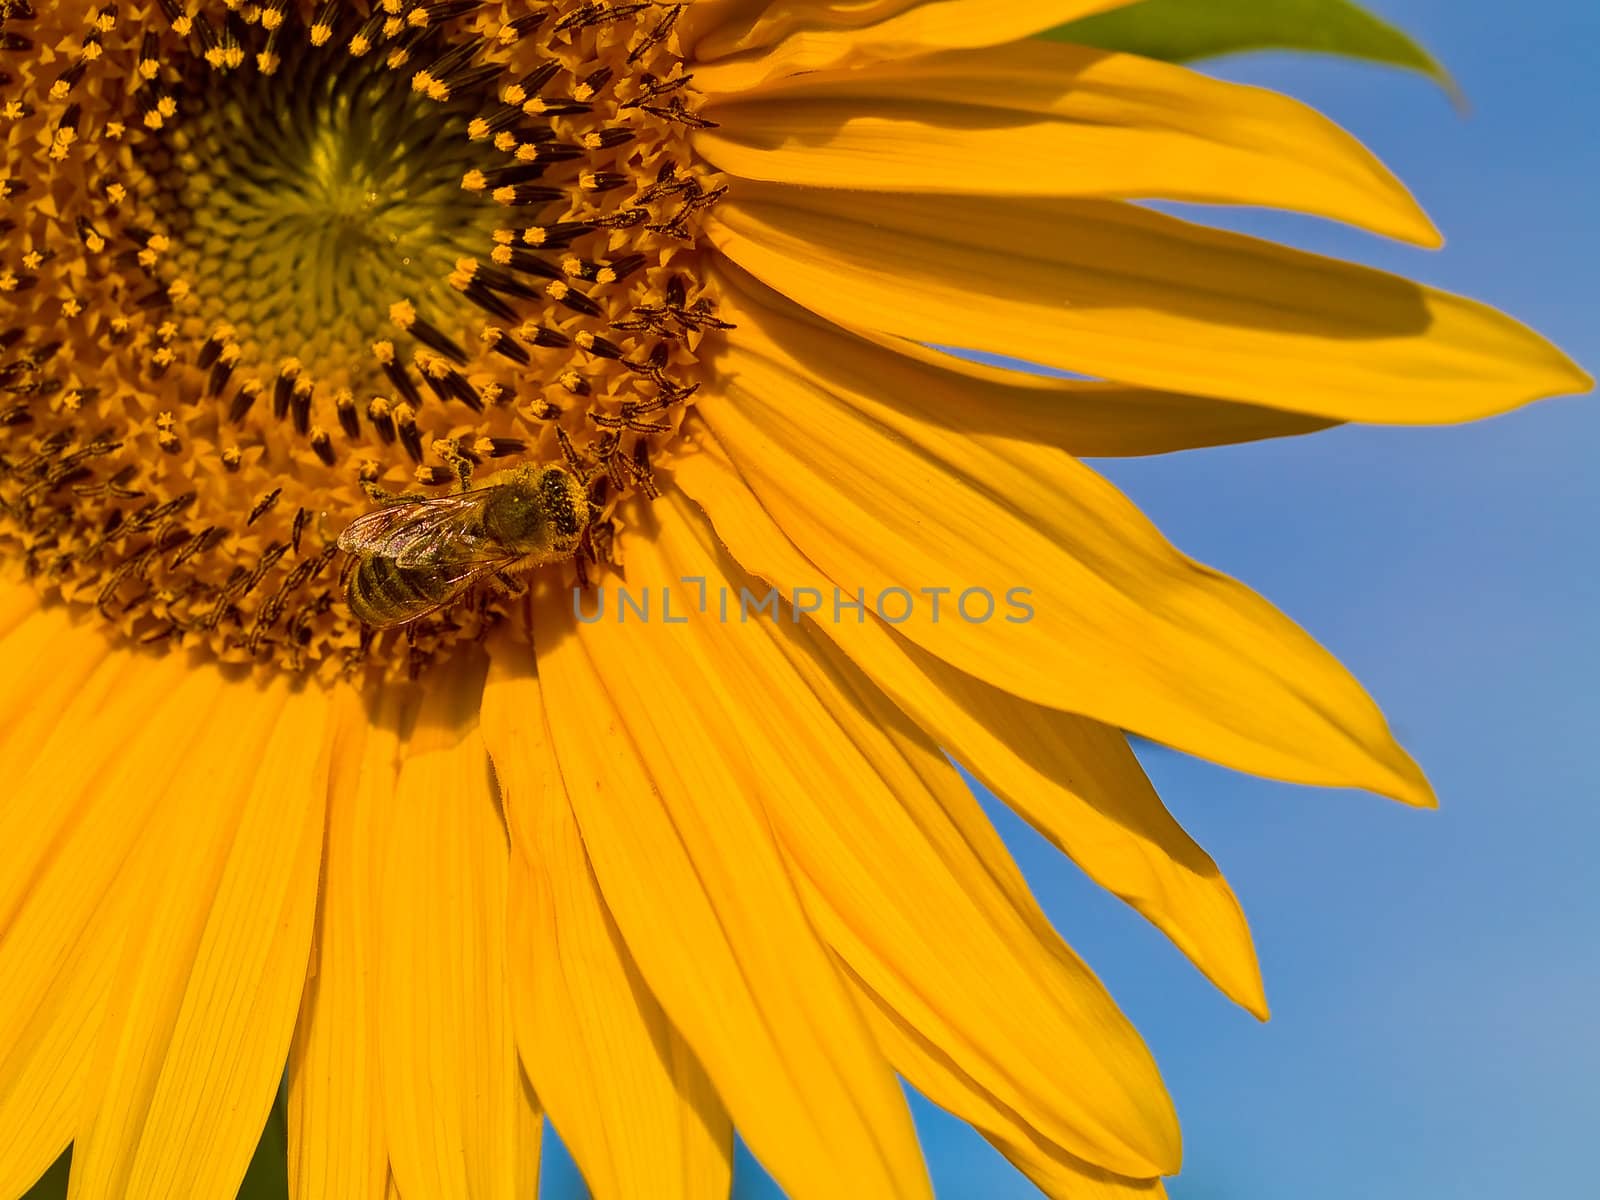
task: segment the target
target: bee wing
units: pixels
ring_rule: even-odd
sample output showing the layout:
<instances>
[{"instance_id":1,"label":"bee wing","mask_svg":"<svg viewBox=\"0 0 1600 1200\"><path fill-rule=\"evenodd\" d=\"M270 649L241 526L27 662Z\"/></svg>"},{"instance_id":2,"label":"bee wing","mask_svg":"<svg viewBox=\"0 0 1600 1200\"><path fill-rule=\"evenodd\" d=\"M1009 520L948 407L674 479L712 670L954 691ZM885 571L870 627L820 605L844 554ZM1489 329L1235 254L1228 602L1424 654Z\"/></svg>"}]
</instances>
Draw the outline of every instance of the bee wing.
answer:
<instances>
[{"instance_id":1,"label":"bee wing","mask_svg":"<svg viewBox=\"0 0 1600 1200\"><path fill-rule=\"evenodd\" d=\"M339 547L349 553L385 557L389 557L389 546L396 536L417 523L430 521L437 501L429 499L420 501L405 501L390 503L358 517L345 528L338 538Z\"/></svg>"},{"instance_id":2,"label":"bee wing","mask_svg":"<svg viewBox=\"0 0 1600 1200\"><path fill-rule=\"evenodd\" d=\"M388 558L405 567L433 566L462 559L474 562L491 557L504 557L504 550L490 540L484 532L479 518L490 489L484 489L464 494L393 503L358 517L339 537L339 546L348 552Z\"/></svg>"},{"instance_id":3,"label":"bee wing","mask_svg":"<svg viewBox=\"0 0 1600 1200\"><path fill-rule=\"evenodd\" d=\"M506 555L502 549L497 557L455 561L443 564L436 571L437 576L449 591L450 599L476 581L492 573L509 568L519 561L519 555Z\"/></svg>"}]
</instances>

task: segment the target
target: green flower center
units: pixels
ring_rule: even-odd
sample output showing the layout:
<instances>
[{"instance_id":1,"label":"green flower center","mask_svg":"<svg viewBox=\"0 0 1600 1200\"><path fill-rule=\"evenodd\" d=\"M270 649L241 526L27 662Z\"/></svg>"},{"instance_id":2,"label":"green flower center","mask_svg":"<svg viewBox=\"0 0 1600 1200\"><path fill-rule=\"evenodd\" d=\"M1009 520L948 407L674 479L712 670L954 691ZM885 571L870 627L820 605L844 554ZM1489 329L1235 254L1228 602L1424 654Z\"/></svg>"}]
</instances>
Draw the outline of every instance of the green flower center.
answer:
<instances>
[{"instance_id":1,"label":"green flower center","mask_svg":"<svg viewBox=\"0 0 1600 1200\"><path fill-rule=\"evenodd\" d=\"M346 380L351 363L370 363L369 345L388 330L387 306L374 297L409 298L423 318L451 327L462 322L460 298L445 282L458 258L482 253L501 209L460 185L467 172L494 168L496 155L466 138L466 126L483 102L440 105L412 91L406 74L385 69L379 59L316 51L293 57L275 77L247 70L220 76L210 72L178 100L178 113L151 156L152 204L173 238L171 269L191 284L206 322L226 322L268 362L294 356L322 378Z\"/></svg>"}]
</instances>

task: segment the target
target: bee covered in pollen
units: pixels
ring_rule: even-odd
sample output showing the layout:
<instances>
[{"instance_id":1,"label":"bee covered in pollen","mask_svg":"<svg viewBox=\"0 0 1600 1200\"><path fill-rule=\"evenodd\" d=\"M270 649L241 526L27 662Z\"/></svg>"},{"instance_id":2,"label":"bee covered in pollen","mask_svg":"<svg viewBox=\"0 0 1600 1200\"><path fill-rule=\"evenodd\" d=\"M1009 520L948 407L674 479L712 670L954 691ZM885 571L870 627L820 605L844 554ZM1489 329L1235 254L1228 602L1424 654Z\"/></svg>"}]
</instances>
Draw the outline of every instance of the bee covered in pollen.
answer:
<instances>
[{"instance_id":1,"label":"bee covered in pollen","mask_svg":"<svg viewBox=\"0 0 1600 1200\"><path fill-rule=\"evenodd\" d=\"M348 579L347 602L354 617L377 629L400 627L445 606L476 583L492 577L512 586L505 572L562 561L575 556L596 515L585 486L575 474L561 466L522 466L498 473L483 487L448 496L397 499L354 520L339 537L338 546L358 559Z\"/></svg>"}]
</instances>

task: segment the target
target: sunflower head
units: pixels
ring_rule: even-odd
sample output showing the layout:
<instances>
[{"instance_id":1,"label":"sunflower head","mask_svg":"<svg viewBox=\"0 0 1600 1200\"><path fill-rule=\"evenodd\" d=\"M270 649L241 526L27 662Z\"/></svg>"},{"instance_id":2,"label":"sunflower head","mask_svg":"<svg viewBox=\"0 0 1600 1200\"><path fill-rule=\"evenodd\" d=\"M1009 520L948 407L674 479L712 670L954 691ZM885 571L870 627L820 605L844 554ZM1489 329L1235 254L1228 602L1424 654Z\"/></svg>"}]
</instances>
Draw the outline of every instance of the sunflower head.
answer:
<instances>
[{"instance_id":1,"label":"sunflower head","mask_svg":"<svg viewBox=\"0 0 1600 1200\"><path fill-rule=\"evenodd\" d=\"M1160 803L1128 734L1256 774L1433 804L1432 790L1369 696L1310 634L1238 582L1187 557L1085 460L1297 435L1344 421L1426 424L1470 419L1590 385L1550 343L1486 307L1391 276L1185 221L1138 202L1148 199L1295 209L1429 245L1438 235L1407 190L1353 138L1294 100L1157 61L1036 37L1120 0L121 0L0 0L0 749L0 1200L18 1195L71 1143L73 1200L232 1197L285 1075L291 1193L303 1200L532 1196L544 1112L599 1198L727 1196L735 1130L792 1195L930 1198L903 1084L971 1124L1047 1195L1150 1200L1181 1164L1179 1124L1154 1059L1112 997L1051 926L962 770L1153 924L1232 1000L1265 1017L1262 977L1241 906L1218 866ZM984 366L939 345L1059 368L1055 378ZM593 571L587 599L555 585Z\"/></svg>"},{"instance_id":2,"label":"sunflower head","mask_svg":"<svg viewBox=\"0 0 1600 1200\"><path fill-rule=\"evenodd\" d=\"M655 491L652 463L697 387L699 340L720 325L698 269L694 229L723 191L690 160L685 137L697 125L673 37L678 8L643 5L532 6L464 0L374 4L369 12L342 0L43 7L7 0L5 34L14 78L4 103L11 213L0 225L0 286L9 307L0 360L0 532L32 578L135 643L200 646L218 659L323 673L417 671L454 643L479 638L507 607L496 588L476 587L397 634L374 634L343 602L355 559L338 551L339 531L388 498L449 495L504 467L565 463L583 480L602 517L577 553L602 557L619 500Z\"/></svg>"}]
</instances>

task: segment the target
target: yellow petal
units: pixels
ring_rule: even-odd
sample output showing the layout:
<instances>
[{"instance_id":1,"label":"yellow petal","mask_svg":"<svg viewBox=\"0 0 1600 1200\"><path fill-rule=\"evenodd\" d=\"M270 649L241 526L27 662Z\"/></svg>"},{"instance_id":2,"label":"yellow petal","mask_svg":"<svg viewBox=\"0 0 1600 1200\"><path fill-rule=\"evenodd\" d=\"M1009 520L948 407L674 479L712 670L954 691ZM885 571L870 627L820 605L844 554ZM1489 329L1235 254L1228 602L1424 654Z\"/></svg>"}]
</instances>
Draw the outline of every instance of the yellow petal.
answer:
<instances>
[{"instance_id":1,"label":"yellow petal","mask_svg":"<svg viewBox=\"0 0 1600 1200\"><path fill-rule=\"evenodd\" d=\"M1329 217L1422 245L1439 245L1439 235L1407 190L1354 138L1304 104L1262 89L1226 83L1174 65L1053 42L1023 41L988 49L927 56L870 69L810 73L705 110L718 127L695 133L694 147L719 169L746 179L854 190L988 195L1147 198L1278 207Z\"/></svg>"},{"instance_id":2,"label":"yellow petal","mask_svg":"<svg viewBox=\"0 0 1600 1200\"><path fill-rule=\"evenodd\" d=\"M835 585L872 603L890 589L947 589L943 619L935 619L930 598L914 605L898 632L950 665L1028 701L1099 720L1251 772L1306 783L1367 788L1413 803L1432 803L1428 786L1359 685L1317 644L1252 591L1179 555L1129 502L1101 478L1065 453L1000 436L962 436L861 393L838 396L821 383L754 354L730 349L722 394L704 397L696 409L784 533ZM969 615L959 606L970 591Z\"/></svg>"},{"instance_id":3,"label":"yellow petal","mask_svg":"<svg viewBox=\"0 0 1600 1200\"><path fill-rule=\"evenodd\" d=\"M1261 1017L1267 1013L1258 964L1239 904L1213 862L1178 826L1156 796L1120 732L1095 721L1030 704L951 667L891 632L881 621L823 620L819 625L939 743L1075 860L1093 879L1134 906L1167 934L1225 992ZM915 407L940 426L971 433L1015 432L1022 415L1000 388L952 373L931 371L772 304L758 308L740 294L737 310L740 347L772 357L798 376L813 376L845 395L883 395ZM830 597L833 585L788 539L709 439L701 452L679 462L674 482L710 513L719 535L743 566L792 595L800 588Z\"/></svg>"},{"instance_id":4,"label":"yellow petal","mask_svg":"<svg viewBox=\"0 0 1600 1200\"><path fill-rule=\"evenodd\" d=\"M77 691L86 677L111 650L105 639L92 629L85 629L63 605L38 610L19 610L16 622L0 634L0 663L4 663L4 679L0 683L0 752L6 752L10 761L31 754L45 737L64 706Z\"/></svg>"},{"instance_id":5,"label":"yellow petal","mask_svg":"<svg viewBox=\"0 0 1600 1200\"><path fill-rule=\"evenodd\" d=\"M996 880L995 861L1010 862L971 794L945 759L836 651L808 640L788 614L717 620L720 601L710 614L697 614L670 635L718 672L723 686L703 692L700 714L724 742L760 764L762 801L820 933L842 959L935 1040L981 1085L1001 1094L1053 1141L1097 1162L1148 1175L1177 1169L1177 1128L1158 1075L1138 1037L1093 977L1045 924L1029 896L1019 905ZM701 579L758 594L765 589L726 560L704 518L676 496L653 507L659 527L629 550L629 580ZM963 827L947 810L965 807L977 830ZM1075 1064L1069 1076L1045 1065L1060 1058ZM697 589L678 586L679 603L688 604Z\"/></svg>"},{"instance_id":6,"label":"yellow petal","mask_svg":"<svg viewBox=\"0 0 1600 1200\"><path fill-rule=\"evenodd\" d=\"M1074 860L1095 881L1129 903L1163 931L1230 997L1264 1018L1266 1003L1249 929L1233 893L1211 859L1184 832L1161 803L1119 731L1094 721L1030 704L956 670L889 631L880 621L824 620L816 624L935 741ZM833 585L789 542L731 467L710 446L680 464L674 481L707 512L734 558L789 596L804 588L830 594Z\"/></svg>"},{"instance_id":7,"label":"yellow petal","mask_svg":"<svg viewBox=\"0 0 1600 1200\"><path fill-rule=\"evenodd\" d=\"M727 1195L731 1182L732 1127L706 1076L647 988L601 899L549 746L532 648L520 639L504 638L494 649L482 709L484 737L495 767L513 841L510 884L510 983L519 1050L535 1090L580 1168L591 1192L598 1198L645 1196L696 1200Z\"/></svg>"},{"instance_id":8,"label":"yellow petal","mask_svg":"<svg viewBox=\"0 0 1600 1200\"><path fill-rule=\"evenodd\" d=\"M39 607L39 593L37 589L25 583L14 582L9 578L0 578L0 637L6 636ZM11 676L12 680L21 676Z\"/></svg>"},{"instance_id":9,"label":"yellow petal","mask_svg":"<svg viewBox=\"0 0 1600 1200\"><path fill-rule=\"evenodd\" d=\"M771 655L762 656L764 622L716 624L705 633L739 642L722 650L727 677L763 700L759 711L724 736L762 761L769 815L797 864L813 913L846 963L887 983L911 1018L886 1005L878 1021L936 1029L932 1052L888 1039L883 1043L902 1074L951 1110L981 1126L1048 1194L1128 1199L1161 1195L1158 1182L1119 1178L1065 1153L1039 1131L1058 1128L1062 1111L1075 1108L1045 1081L1042 1096L1019 1093L1007 1076L1061 1060L1076 1064L1068 1086L1100 1116L1115 1108L1116 1093L1095 1095L1087 1066L1131 1043L1135 1061L1145 1057L1134 1036L1084 969L1055 938L982 812L931 744L904 729L897 713L845 664L778 625L771 640L811 690L809 711L788 708L789 689L774 677ZM666 504L656 506L663 526L630 557L630 577L653 581L682 573L717 581L725 577L696 548ZM1008 927L1005 937L963 938L963 912L975 907ZM1070 1000L1033 1006L1041 981L1072 979ZM998 950L1027 964L1018 974L997 965L985 952ZM1165 1112L1171 1142L1166 1170L1176 1168L1176 1131ZM1120 1086L1132 1088L1140 1072L1124 1061ZM1004 1005L1002 1014L973 1012L973 1003ZM946 870L961 879L955 890L937 885ZM980 1080L993 1082L1017 1108L1000 1101ZM1154 1075L1147 1097L1164 1110ZM1020 1055L1003 1051L1013 1039L1025 1044ZM874 795L872 780L893 790ZM833 905L847 897L848 915ZM779 731L787 748L764 731ZM864 997L883 1003L863 984ZM750 582L734 574L730 587ZM849 742L827 741L847 731ZM658 547L665 561L649 561Z\"/></svg>"},{"instance_id":10,"label":"yellow petal","mask_svg":"<svg viewBox=\"0 0 1600 1200\"><path fill-rule=\"evenodd\" d=\"M0 1027L0 1195L21 1193L75 1133L82 1113L93 1108L101 1078L92 1070L109 987L147 900L128 861L137 856L147 823L192 741L208 731L193 715L212 711L223 685L215 671L183 674L181 660L151 662L138 654L109 654L64 707L55 707L50 735L17 755L14 779L0 796L0 833L8 850L0 863ZM63 659L73 658L76 639L69 633L60 643Z\"/></svg>"},{"instance_id":11,"label":"yellow petal","mask_svg":"<svg viewBox=\"0 0 1600 1200\"><path fill-rule=\"evenodd\" d=\"M858 67L943 50L991 46L1026 38L1083 16L1121 6L1131 0L1031 0L1026 4L997 5L991 0L873 0L866 4L841 5L820 0L794 0L780 5L752 4L726 14L720 27L696 40L694 73L697 87L708 97L745 91L801 72Z\"/></svg>"},{"instance_id":12,"label":"yellow petal","mask_svg":"<svg viewBox=\"0 0 1600 1200\"><path fill-rule=\"evenodd\" d=\"M164 750L155 734L169 727L183 740L193 724L173 702L172 691L183 676L176 655L153 660L126 652L110 655L96 631L60 625L43 614L12 633L5 646L9 661L25 665L36 651L50 656L49 666L19 680L4 691L7 698L20 693L28 702L6 720L0 739L17 770L0 797L0 844L8 848L0 863L0 932L8 928L25 896L38 885L37 875L62 842L79 832L106 855L125 855L178 754L178 745L166 747L160 774L129 799L109 796L98 785L126 742L138 739L149 755ZM109 884L113 869L90 869L76 881L77 890ZM184 681L188 698L216 693L216 676ZM81 808L118 812L117 820L86 818Z\"/></svg>"},{"instance_id":13,"label":"yellow petal","mask_svg":"<svg viewBox=\"0 0 1600 1200\"><path fill-rule=\"evenodd\" d=\"M887 345L854 334L790 302L744 272L725 263L718 270L719 288L730 311L737 309L739 346L811 370L814 364L850 390L873 390L954 430L1008 435L1057 446L1079 457L1135 456L1304 434L1328 428L1336 422L1279 409L1116 384L1060 378L992 366L897 338Z\"/></svg>"},{"instance_id":14,"label":"yellow petal","mask_svg":"<svg viewBox=\"0 0 1600 1200\"><path fill-rule=\"evenodd\" d=\"M102 1037L98 1067L105 1081L103 1093L76 1144L70 1195L84 1198L228 1194L239 1185L277 1088L303 983L319 864L327 763L324 696L317 688L293 692L277 679L264 688L238 682L223 689L212 739L186 761L163 801L147 856L138 869L149 903L129 942Z\"/></svg>"},{"instance_id":15,"label":"yellow petal","mask_svg":"<svg viewBox=\"0 0 1600 1200\"><path fill-rule=\"evenodd\" d=\"M508 845L476 716L485 663L469 658L430 673L417 721L404 746L382 886L379 964L381 1075L391 1165L402 1195L437 1200L510 1200L530 1195L537 1169L539 1112L520 1068L513 1040L505 958Z\"/></svg>"},{"instance_id":16,"label":"yellow petal","mask_svg":"<svg viewBox=\"0 0 1600 1200\"><path fill-rule=\"evenodd\" d=\"M383 1097L378 1078L376 946L380 917L379 878L394 808L401 709L399 689L389 688L365 705L351 689L341 688L334 698L334 745L328 793L328 827L321 893L310 968L290 1056L288 1078L288 1181L292 1200L381 1200L389 1171L382 1122Z\"/></svg>"},{"instance_id":17,"label":"yellow petal","mask_svg":"<svg viewBox=\"0 0 1600 1200\"><path fill-rule=\"evenodd\" d=\"M15 985L24 969L48 974L51 956L69 947L91 915L97 901L122 870L184 752L205 727L193 719L195 701L215 702L221 681L213 673L144 672L134 655L117 655L104 661L73 702L57 711L57 729L20 767L0 802L0 833L8 837L0 909L0 963L10 986L0 990L0 1030L13 1015L6 1002L21 1002L28 989ZM87 764L79 773L71 770L76 762Z\"/></svg>"},{"instance_id":18,"label":"yellow petal","mask_svg":"<svg viewBox=\"0 0 1600 1200\"><path fill-rule=\"evenodd\" d=\"M547 874L520 855L513 857L510 898L513 1006L524 1063L554 1125L577 1162L592 1195L598 1198L641 1196L712 1198L728 1195L731 1183L732 1131L728 1117L688 1047L675 1034L638 975L598 897L592 877L585 884L591 896L567 894L558 908L550 876L576 868L588 869L579 844L546 847L554 859Z\"/></svg>"},{"instance_id":19,"label":"yellow petal","mask_svg":"<svg viewBox=\"0 0 1600 1200\"><path fill-rule=\"evenodd\" d=\"M749 797L761 784L739 749L714 736L688 698L704 696L719 683L660 624L580 625L565 591L539 596L534 621L541 687L549 698L548 723L567 791L602 894L645 981L707 1071L741 1133L781 1185L796 1196L829 1195L843 1178L858 1196L928 1196L928 1189L914 1134L900 1091L803 911L765 821Z\"/></svg>"},{"instance_id":20,"label":"yellow petal","mask_svg":"<svg viewBox=\"0 0 1600 1200\"><path fill-rule=\"evenodd\" d=\"M868 986L859 983L864 1009L876 1036L901 1071L930 1100L972 1124L1051 1200L1160 1200L1166 1194L1158 1179L1136 1179L1116 1175L1076 1158L1040 1140L1015 1113L980 1088L952 1062L945 1049L915 1030Z\"/></svg>"},{"instance_id":21,"label":"yellow petal","mask_svg":"<svg viewBox=\"0 0 1600 1200\"><path fill-rule=\"evenodd\" d=\"M0 1196L21 1196L66 1147L75 1132L77 1120L93 1093L91 1072L96 1042L133 908L133 888L113 887L47 981L7 975L13 1001L28 997L25 1014L8 1005L8 1023L0 1029Z\"/></svg>"},{"instance_id":22,"label":"yellow petal","mask_svg":"<svg viewBox=\"0 0 1600 1200\"><path fill-rule=\"evenodd\" d=\"M280 1081L304 981L321 857L328 768L326 695L309 686L291 694L261 760L252 773L250 793L215 896L142 1133L142 1145L127 1196L225 1195L237 1187Z\"/></svg>"},{"instance_id":23,"label":"yellow petal","mask_svg":"<svg viewBox=\"0 0 1600 1200\"><path fill-rule=\"evenodd\" d=\"M776 290L827 318L870 335L986 351L1125 383L1250 402L1341 420L1421 424L1475 419L1542 398L1586 390L1592 381L1553 346L1521 325L1484 306L1381 273L1195 225L1117 201L875 195L870 199L831 189L746 184L713 211L706 235L726 256Z\"/></svg>"}]
</instances>

